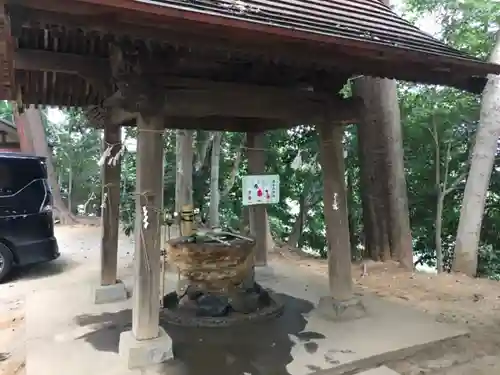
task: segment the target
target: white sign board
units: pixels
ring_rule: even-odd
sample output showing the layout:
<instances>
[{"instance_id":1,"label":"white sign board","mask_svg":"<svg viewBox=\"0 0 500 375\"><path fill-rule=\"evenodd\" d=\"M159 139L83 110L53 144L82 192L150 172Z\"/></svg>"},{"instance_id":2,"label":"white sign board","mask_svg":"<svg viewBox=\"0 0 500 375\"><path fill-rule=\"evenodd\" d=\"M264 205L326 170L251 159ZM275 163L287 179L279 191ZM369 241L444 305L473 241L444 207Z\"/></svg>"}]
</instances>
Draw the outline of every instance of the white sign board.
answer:
<instances>
[{"instance_id":1,"label":"white sign board","mask_svg":"<svg viewBox=\"0 0 500 375\"><path fill-rule=\"evenodd\" d=\"M242 200L244 206L263 204L275 204L279 203L279 175L248 175L242 177L242 193L243 195Z\"/></svg>"}]
</instances>

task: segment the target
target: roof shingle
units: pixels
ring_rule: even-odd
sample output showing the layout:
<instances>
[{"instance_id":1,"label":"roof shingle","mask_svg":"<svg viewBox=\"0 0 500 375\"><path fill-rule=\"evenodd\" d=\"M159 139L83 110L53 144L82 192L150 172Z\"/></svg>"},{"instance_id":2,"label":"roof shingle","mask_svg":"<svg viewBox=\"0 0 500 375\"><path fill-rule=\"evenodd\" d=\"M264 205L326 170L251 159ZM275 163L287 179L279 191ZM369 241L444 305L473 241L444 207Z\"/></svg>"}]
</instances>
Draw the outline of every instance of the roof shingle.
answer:
<instances>
[{"instance_id":1,"label":"roof shingle","mask_svg":"<svg viewBox=\"0 0 500 375\"><path fill-rule=\"evenodd\" d=\"M275 28L301 32L313 36L321 36L333 44L342 45L355 42L374 49L416 53L427 65L438 65L439 61L425 62L425 58L439 59L444 63L452 63L453 68L464 67L463 81L472 81L478 78L485 84L487 73L500 74L500 66L487 63L449 46L424 32L400 17L389 7L377 0L133 0L133 2L165 7L181 11L201 14L252 23ZM477 91L477 82L473 91Z\"/></svg>"}]
</instances>

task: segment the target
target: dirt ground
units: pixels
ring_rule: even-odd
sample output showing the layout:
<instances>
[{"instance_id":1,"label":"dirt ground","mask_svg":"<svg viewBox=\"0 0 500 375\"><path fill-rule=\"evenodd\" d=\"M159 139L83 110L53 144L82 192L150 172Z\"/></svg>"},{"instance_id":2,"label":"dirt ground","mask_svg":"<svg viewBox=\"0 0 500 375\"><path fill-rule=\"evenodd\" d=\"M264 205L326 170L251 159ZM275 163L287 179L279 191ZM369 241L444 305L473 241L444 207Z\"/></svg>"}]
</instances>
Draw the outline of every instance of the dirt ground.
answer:
<instances>
[{"instance_id":1,"label":"dirt ground","mask_svg":"<svg viewBox=\"0 0 500 375\"><path fill-rule=\"evenodd\" d=\"M436 345L406 359L386 364L403 375L495 375L500 373L500 282L482 279L474 279L461 275L449 274L435 275L423 273L410 274L400 270L396 263L383 263L366 262L367 275L363 275L363 267L359 265L352 266L356 285L361 289L373 292L382 297L426 312L434 316L437 321L465 324L471 332L470 337L461 338ZM327 266L324 260L312 259L282 250L278 254L287 261L295 262L315 273L327 275Z\"/></svg>"},{"instance_id":2,"label":"dirt ground","mask_svg":"<svg viewBox=\"0 0 500 375\"><path fill-rule=\"evenodd\" d=\"M421 273L408 274L401 271L396 264L366 263L366 276L360 265L353 266L353 276L358 287L375 293L384 298L422 310L434 316L439 321L467 324L471 332L470 337L457 339L426 349L415 355L400 361L386 364L403 375L495 375L500 373L500 283L488 280L472 279L458 275L432 275ZM70 227L58 227L56 232L62 254L61 258L49 266L36 267L18 273L11 281L0 285L0 375L25 375L24 302L26 294L42 289L59 287L69 280L97 277L99 267L100 227L75 226ZM271 256L279 257L285 262L294 262L314 273L326 274L327 269L325 261L303 257L284 249ZM119 267L126 267L132 259L133 244L129 238L123 237L120 241Z\"/></svg>"}]
</instances>

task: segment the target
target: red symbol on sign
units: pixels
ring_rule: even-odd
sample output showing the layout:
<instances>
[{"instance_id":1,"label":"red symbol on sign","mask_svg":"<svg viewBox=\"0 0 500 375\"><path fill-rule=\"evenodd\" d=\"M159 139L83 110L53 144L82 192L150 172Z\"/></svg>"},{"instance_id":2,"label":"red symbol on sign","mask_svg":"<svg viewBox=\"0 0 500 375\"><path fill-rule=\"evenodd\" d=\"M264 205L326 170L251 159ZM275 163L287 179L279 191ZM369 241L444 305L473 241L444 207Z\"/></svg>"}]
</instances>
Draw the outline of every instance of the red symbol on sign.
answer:
<instances>
[{"instance_id":1,"label":"red symbol on sign","mask_svg":"<svg viewBox=\"0 0 500 375\"><path fill-rule=\"evenodd\" d=\"M258 197L262 197L263 193L261 188L260 187L257 191L257 195Z\"/></svg>"}]
</instances>

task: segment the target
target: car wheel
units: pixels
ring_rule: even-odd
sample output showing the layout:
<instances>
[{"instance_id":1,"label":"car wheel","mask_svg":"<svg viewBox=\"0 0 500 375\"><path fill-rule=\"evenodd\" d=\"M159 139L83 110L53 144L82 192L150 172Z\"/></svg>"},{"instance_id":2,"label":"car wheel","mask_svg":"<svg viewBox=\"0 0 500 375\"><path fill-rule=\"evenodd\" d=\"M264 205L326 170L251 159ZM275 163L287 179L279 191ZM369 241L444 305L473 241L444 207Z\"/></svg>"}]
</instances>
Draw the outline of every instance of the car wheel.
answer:
<instances>
[{"instance_id":1,"label":"car wheel","mask_svg":"<svg viewBox=\"0 0 500 375\"><path fill-rule=\"evenodd\" d=\"M1 243L0 244L0 281L1 283L10 272L12 268L13 262L13 256L11 250L5 245Z\"/></svg>"}]
</instances>

